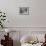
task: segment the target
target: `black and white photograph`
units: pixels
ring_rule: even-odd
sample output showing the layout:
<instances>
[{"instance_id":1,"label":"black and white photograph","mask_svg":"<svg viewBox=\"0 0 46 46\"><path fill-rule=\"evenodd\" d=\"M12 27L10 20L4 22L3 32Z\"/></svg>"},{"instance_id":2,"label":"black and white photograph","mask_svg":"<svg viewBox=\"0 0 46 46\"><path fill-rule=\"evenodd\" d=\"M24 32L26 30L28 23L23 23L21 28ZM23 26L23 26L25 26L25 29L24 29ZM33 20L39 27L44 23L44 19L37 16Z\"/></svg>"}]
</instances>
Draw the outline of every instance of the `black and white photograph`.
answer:
<instances>
[{"instance_id":1,"label":"black and white photograph","mask_svg":"<svg viewBox=\"0 0 46 46\"><path fill-rule=\"evenodd\" d=\"M20 12L19 10L20 15L29 15L29 7L20 7Z\"/></svg>"}]
</instances>

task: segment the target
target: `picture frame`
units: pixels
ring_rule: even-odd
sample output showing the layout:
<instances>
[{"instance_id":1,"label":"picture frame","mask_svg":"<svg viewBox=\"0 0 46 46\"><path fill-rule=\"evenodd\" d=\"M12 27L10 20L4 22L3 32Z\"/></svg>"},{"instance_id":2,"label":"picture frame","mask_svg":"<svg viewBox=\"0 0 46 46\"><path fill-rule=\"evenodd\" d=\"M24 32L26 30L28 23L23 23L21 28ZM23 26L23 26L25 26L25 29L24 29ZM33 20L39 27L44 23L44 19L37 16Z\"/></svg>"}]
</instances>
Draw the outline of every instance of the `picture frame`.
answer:
<instances>
[{"instance_id":1,"label":"picture frame","mask_svg":"<svg viewBox=\"0 0 46 46\"><path fill-rule=\"evenodd\" d=\"M19 12L20 15L29 15L29 7L20 7Z\"/></svg>"}]
</instances>

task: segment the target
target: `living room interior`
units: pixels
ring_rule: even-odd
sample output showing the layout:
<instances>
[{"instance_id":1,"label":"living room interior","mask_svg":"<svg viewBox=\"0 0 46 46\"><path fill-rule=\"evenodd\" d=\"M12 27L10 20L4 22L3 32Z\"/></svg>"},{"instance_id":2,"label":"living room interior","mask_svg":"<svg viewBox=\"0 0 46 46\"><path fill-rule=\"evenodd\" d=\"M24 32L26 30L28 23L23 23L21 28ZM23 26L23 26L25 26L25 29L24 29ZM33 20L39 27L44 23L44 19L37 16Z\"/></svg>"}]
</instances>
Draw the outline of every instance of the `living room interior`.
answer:
<instances>
[{"instance_id":1,"label":"living room interior","mask_svg":"<svg viewBox=\"0 0 46 46\"><path fill-rule=\"evenodd\" d=\"M0 0L0 46L46 46L46 0Z\"/></svg>"}]
</instances>

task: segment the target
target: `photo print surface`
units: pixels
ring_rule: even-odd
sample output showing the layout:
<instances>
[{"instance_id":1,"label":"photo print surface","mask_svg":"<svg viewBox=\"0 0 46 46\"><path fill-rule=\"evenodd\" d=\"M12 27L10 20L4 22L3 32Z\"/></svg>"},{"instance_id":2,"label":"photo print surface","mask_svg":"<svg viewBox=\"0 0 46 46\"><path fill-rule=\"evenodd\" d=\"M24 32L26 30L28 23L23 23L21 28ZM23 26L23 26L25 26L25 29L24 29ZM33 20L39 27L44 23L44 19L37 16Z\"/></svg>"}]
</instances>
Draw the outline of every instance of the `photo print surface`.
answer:
<instances>
[{"instance_id":1,"label":"photo print surface","mask_svg":"<svg viewBox=\"0 0 46 46\"><path fill-rule=\"evenodd\" d=\"M20 11L19 11L21 15L29 15L29 7L20 7Z\"/></svg>"}]
</instances>

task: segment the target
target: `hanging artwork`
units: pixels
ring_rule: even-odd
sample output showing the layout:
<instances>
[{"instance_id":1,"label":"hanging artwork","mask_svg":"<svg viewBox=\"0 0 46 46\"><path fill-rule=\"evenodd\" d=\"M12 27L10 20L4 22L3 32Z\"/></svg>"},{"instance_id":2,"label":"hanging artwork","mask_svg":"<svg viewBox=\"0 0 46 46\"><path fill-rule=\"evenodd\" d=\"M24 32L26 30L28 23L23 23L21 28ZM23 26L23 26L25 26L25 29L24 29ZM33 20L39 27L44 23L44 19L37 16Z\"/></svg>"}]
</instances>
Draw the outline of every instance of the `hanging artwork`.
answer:
<instances>
[{"instance_id":1,"label":"hanging artwork","mask_svg":"<svg viewBox=\"0 0 46 46\"><path fill-rule=\"evenodd\" d=\"M22 15L29 15L29 7L20 7L19 13Z\"/></svg>"}]
</instances>

